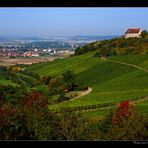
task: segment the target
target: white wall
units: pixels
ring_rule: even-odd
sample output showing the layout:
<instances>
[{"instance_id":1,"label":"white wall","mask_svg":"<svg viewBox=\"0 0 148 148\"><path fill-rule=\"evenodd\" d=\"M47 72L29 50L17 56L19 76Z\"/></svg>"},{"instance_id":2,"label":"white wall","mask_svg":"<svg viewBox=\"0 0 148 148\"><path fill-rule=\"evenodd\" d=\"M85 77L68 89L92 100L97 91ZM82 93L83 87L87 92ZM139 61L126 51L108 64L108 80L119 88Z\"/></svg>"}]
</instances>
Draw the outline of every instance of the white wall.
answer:
<instances>
[{"instance_id":1,"label":"white wall","mask_svg":"<svg viewBox=\"0 0 148 148\"><path fill-rule=\"evenodd\" d=\"M138 33L133 33L125 34L125 38L136 37L140 37L141 33L141 31Z\"/></svg>"}]
</instances>

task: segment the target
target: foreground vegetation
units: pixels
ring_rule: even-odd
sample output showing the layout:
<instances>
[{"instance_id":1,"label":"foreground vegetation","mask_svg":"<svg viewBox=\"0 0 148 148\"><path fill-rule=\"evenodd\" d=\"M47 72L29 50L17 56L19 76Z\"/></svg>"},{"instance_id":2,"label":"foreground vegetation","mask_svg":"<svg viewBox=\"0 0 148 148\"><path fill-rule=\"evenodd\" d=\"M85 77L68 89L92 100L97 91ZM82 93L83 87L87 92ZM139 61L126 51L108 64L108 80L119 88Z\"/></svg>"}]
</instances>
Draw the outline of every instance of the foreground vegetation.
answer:
<instances>
[{"instance_id":1,"label":"foreground vegetation","mask_svg":"<svg viewBox=\"0 0 148 148\"><path fill-rule=\"evenodd\" d=\"M35 91L34 91L21 97L20 101L13 103L6 99L8 93L14 89L9 87L9 89L5 89L7 93L3 95L0 99L0 133L1 131L0 138L2 140L36 140L96 140L140 140L146 140L148 137L148 128L147 124L148 120L147 116L143 116L142 114L138 113L136 109L133 104L128 101L121 102L115 109L114 111L110 111L108 115L101 119L96 117L89 119L83 117L80 113L69 111L68 112L64 110L59 113L52 112L48 110L48 100L41 94Z\"/></svg>"}]
</instances>

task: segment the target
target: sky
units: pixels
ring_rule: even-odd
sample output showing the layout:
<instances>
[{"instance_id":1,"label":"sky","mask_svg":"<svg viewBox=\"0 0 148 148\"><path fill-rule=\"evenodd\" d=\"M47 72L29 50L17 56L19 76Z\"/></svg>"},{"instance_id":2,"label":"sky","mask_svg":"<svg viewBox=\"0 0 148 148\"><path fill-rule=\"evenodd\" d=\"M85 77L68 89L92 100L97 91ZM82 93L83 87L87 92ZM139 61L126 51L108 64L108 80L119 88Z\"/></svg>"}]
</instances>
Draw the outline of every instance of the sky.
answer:
<instances>
[{"instance_id":1,"label":"sky","mask_svg":"<svg viewBox=\"0 0 148 148\"><path fill-rule=\"evenodd\" d=\"M24 36L62 36L85 35L123 35L125 31L129 28L137 27L139 28L148 30L148 23L147 19L148 15L148 8L122 8L124 7L119 8L115 8L89 7L78 8L74 7L65 8L63 7L55 8L57 7L35 8L27 8L22 7L18 8L13 7L9 8L4 8L0 7L0 36L13 36L17 35Z\"/></svg>"}]
</instances>

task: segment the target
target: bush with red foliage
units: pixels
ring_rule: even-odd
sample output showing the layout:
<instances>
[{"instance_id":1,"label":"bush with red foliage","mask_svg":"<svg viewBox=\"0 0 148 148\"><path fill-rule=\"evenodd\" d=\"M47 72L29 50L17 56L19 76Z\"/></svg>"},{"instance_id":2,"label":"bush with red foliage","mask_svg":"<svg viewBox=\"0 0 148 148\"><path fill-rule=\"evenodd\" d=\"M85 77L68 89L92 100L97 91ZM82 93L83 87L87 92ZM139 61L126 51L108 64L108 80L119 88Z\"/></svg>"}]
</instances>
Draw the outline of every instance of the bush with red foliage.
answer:
<instances>
[{"instance_id":1,"label":"bush with red foliage","mask_svg":"<svg viewBox=\"0 0 148 148\"><path fill-rule=\"evenodd\" d=\"M118 105L118 106L112 119L112 123L118 125L120 125L124 119L125 119L132 115L133 111L133 105L129 103L131 102L127 101L124 101L122 102Z\"/></svg>"},{"instance_id":2,"label":"bush with red foliage","mask_svg":"<svg viewBox=\"0 0 148 148\"><path fill-rule=\"evenodd\" d=\"M130 112L129 108L130 106L129 101L124 101L120 103L117 109L118 113L122 116L127 116Z\"/></svg>"},{"instance_id":3,"label":"bush with red foliage","mask_svg":"<svg viewBox=\"0 0 148 148\"><path fill-rule=\"evenodd\" d=\"M47 140L50 134L49 133L51 132L50 121L50 113L48 111L48 101L43 95L36 91L32 91L28 96L25 96L22 102L22 112L24 113L24 117L28 131L33 134L32 135L33 139Z\"/></svg>"},{"instance_id":4,"label":"bush with red foliage","mask_svg":"<svg viewBox=\"0 0 148 148\"><path fill-rule=\"evenodd\" d=\"M137 110L132 102L127 101L123 101L118 105L116 110L112 112L108 118L106 118L105 122L102 122L105 123L105 132L103 132L103 139L110 140L147 140L148 138L148 131L147 122L146 122L148 118L144 116ZM104 128L104 124L103 125Z\"/></svg>"},{"instance_id":5,"label":"bush with red foliage","mask_svg":"<svg viewBox=\"0 0 148 148\"><path fill-rule=\"evenodd\" d=\"M42 108L46 108L48 104L48 102L44 97L44 96L40 94L40 93L36 91L32 91L30 95L24 97L22 105L23 107L23 109L28 109L34 107L32 106L36 107L36 108L41 110Z\"/></svg>"},{"instance_id":6,"label":"bush with red foliage","mask_svg":"<svg viewBox=\"0 0 148 148\"><path fill-rule=\"evenodd\" d=\"M11 123L11 118L13 118L16 113L16 110L12 105L8 104L4 104L0 106L0 127L5 127L10 125Z\"/></svg>"}]
</instances>

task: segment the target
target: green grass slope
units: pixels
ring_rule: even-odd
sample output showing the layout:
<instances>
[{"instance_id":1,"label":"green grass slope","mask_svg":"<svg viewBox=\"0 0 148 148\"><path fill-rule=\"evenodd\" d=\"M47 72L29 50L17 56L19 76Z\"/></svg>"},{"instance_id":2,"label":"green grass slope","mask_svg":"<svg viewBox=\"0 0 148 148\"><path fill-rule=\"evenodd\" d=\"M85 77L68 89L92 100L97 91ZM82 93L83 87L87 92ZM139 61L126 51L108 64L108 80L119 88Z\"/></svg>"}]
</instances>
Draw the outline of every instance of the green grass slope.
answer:
<instances>
[{"instance_id":1,"label":"green grass slope","mask_svg":"<svg viewBox=\"0 0 148 148\"><path fill-rule=\"evenodd\" d=\"M99 58L94 57L94 52L86 54L69 58L41 64L32 65L27 68L32 71L41 75L55 74L56 75L61 73L67 70L72 70L76 73L77 77L77 81L84 83L93 89L91 93L87 95L80 98L49 106L49 109L53 109L51 110L62 108L82 106L88 106L97 104L101 104L115 102L119 102L123 100L131 100L138 97L148 95L148 73L136 68L121 64L108 61L104 61ZM140 66L145 65L146 67L148 60L148 55L142 55L138 56L132 55L127 55L129 56L110 57L110 59L125 61L130 63L139 65Z\"/></svg>"},{"instance_id":2,"label":"green grass slope","mask_svg":"<svg viewBox=\"0 0 148 148\"><path fill-rule=\"evenodd\" d=\"M102 62L104 61L102 61L97 58L92 58L94 54L93 52L91 53L79 56L72 57L70 58L60 59L50 62L38 64L30 65L32 66L27 67L29 70L39 74L43 76L43 75L54 74L55 74L55 75L63 72L67 70L72 70L76 73L79 73L90 68L91 67L92 67L96 64L98 64L98 61Z\"/></svg>"},{"instance_id":3,"label":"green grass slope","mask_svg":"<svg viewBox=\"0 0 148 148\"><path fill-rule=\"evenodd\" d=\"M3 85L7 85L18 86L23 84L24 87L30 87L35 85L39 85L40 83L38 80L30 76L22 74L23 73L13 73L14 76L15 74L15 81L11 79L13 79L10 75L12 74L8 75L11 77L7 78L4 78L2 75L0 78L0 84ZM3 72L3 75L5 75L5 72ZM18 80L20 81L17 81Z\"/></svg>"}]
</instances>

